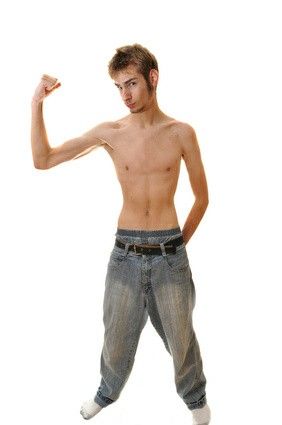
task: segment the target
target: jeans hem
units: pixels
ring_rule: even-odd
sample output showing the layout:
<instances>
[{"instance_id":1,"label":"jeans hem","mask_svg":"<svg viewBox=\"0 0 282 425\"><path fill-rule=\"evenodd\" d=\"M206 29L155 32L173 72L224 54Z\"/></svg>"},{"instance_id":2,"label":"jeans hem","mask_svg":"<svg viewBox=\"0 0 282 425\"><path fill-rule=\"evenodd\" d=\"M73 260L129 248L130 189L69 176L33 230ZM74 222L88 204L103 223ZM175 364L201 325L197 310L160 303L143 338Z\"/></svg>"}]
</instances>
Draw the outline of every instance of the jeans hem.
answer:
<instances>
[{"instance_id":1,"label":"jeans hem","mask_svg":"<svg viewBox=\"0 0 282 425\"><path fill-rule=\"evenodd\" d=\"M99 393L99 396L97 393L94 399L94 401L102 407L106 407L114 402L115 401L111 399L103 396L103 395Z\"/></svg>"},{"instance_id":2,"label":"jeans hem","mask_svg":"<svg viewBox=\"0 0 282 425\"><path fill-rule=\"evenodd\" d=\"M206 394L204 394L199 400L195 402L187 403L187 407L190 409L188 410L192 410L203 407L206 405L207 401Z\"/></svg>"}]
</instances>

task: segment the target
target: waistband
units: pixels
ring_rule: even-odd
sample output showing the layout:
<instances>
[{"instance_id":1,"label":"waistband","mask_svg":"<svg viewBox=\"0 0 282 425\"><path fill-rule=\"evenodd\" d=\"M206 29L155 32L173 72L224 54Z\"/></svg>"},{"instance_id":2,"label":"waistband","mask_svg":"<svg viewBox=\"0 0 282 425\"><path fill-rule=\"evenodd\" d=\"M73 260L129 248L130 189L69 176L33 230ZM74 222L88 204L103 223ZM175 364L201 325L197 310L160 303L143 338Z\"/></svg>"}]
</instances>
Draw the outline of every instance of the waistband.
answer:
<instances>
[{"instance_id":1,"label":"waistband","mask_svg":"<svg viewBox=\"0 0 282 425\"><path fill-rule=\"evenodd\" d=\"M126 236L140 237L142 238L155 237L170 236L181 233L181 229L178 225L177 227L168 229L152 230L127 229L121 228L117 228L115 235Z\"/></svg>"}]
</instances>

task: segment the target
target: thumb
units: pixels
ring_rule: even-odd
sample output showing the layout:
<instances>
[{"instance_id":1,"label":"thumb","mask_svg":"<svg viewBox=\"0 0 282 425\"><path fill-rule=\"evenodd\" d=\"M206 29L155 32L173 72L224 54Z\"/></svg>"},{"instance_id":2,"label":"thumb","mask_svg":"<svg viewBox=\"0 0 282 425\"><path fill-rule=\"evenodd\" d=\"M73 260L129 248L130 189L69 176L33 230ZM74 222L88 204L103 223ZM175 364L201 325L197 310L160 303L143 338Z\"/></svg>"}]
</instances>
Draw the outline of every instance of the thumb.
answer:
<instances>
[{"instance_id":1,"label":"thumb","mask_svg":"<svg viewBox=\"0 0 282 425\"><path fill-rule=\"evenodd\" d=\"M56 84L50 87L46 86L48 87L45 87L47 91L51 92L52 91L57 88L61 86L61 83L56 83Z\"/></svg>"}]
</instances>

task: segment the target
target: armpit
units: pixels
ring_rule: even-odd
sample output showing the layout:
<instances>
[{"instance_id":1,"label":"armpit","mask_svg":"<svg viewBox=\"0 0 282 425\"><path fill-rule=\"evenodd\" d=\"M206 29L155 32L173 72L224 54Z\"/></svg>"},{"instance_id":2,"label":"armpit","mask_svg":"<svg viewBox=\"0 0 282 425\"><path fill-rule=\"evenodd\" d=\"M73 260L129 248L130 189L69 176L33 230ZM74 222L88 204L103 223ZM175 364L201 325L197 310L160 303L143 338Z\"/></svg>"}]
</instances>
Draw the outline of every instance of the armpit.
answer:
<instances>
[{"instance_id":1,"label":"armpit","mask_svg":"<svg viewBox=\"0 0 282 425\"><path fill-rule=\"evenodd\" d=\"M96 137L98 139L102 141L102 143L100 144L95 145L85 149L85 150L81 152L72 159L78 159L78 158L87 154L93 150L105 144L109 146L113 149L109 142L108 142L103 139Z\"/></svg>"},{"instance_id":2,"label":"armpit","mask_svg":"<svg viewBox=\"0 0 282 425\"><path fill-rule=\"evenodd\" d=\"M97 138L102 141L102 145L106 144L106 145L110 146L110 148L114 149L112 145L107 141L101 138Z\"/></svg>"}]
</instances>

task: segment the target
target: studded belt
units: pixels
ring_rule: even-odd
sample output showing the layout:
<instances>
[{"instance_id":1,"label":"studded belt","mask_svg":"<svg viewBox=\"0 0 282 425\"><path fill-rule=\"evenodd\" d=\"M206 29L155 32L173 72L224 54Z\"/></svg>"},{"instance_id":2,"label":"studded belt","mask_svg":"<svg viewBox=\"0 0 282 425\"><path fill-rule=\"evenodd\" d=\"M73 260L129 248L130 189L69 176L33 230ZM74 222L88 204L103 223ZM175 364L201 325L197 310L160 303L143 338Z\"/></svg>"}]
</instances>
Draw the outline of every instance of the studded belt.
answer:
<instances>
[{"instance_id":1,"label":"studded belt","mask_svg":"<svg viewBox=\"0 0 282 425\"><path fill-rule=\"evenodd\" d=\"M141 244L130 244L128 248L128 251L133 251L137 254L142 254L161 255L162 253L161 249L160 244L155 245ZM176 246L180 245L184 243L183 237L181 234L181 236L170 241L164 244L165 249L166 253L175 253L176 251ZM121 248L125 248L125 244L120 241L117 238L115 241L115 245Z\"/></svg>"}]
</instances>

